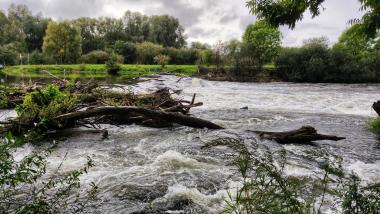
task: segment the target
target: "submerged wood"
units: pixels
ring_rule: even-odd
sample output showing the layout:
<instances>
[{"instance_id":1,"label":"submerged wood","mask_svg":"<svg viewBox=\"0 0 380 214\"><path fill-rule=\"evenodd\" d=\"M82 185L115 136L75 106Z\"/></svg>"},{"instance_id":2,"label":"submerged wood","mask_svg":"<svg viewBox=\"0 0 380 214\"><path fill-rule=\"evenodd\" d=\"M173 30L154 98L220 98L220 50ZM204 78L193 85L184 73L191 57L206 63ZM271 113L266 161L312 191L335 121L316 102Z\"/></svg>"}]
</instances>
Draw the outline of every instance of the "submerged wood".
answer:
<instances>
[{"instance_id":1,"label":"submerged wood","mask_svg":"<svg viewBox=\"0 0 380 214\"><path fill-rule=\"evenodd\" d=\"M197 128L220 129L224 128L209 121L185 115L179 113L160 111L153 110L131 106L118 107L108 106L104 106L102 107L98 107L91 109L83 111L79 111L61 115L52 120L59 123L68 124L74 123L77 121L90 118L97 117L113 115L116 116L134 115L138 115L142 116L145 121L151 120L154 121L163 121L166 123L173 123L190 127ZM136 116L132 117L136 119Z\"/></svg>"},{"instance_id":2,"label":"submerged wood","mask_svg":"<svg viewBox=\"0 0 380 214\"><path fill-rule=\"evenodd\" d=\"M327 135L319 134L315 128L310 126L305 126L301 128L296 130L295 130L283 132L257 132L261 138L266 139L273 140L281 144L312 144L313 141L327 140L334 141L339 141L345 139L344 137L339 137L331 135Z\"/></svg>"},{"instance_id":3,"label":"submerged wood","mask_svg":"<svg viewBox=\"0 0 380 214\"><path fill-rule=\"evenodd\" d=\"M379 117L380 115L380 101L378 101L374 103L372 107L378 115Z\"/></svg>"}]
</instances>

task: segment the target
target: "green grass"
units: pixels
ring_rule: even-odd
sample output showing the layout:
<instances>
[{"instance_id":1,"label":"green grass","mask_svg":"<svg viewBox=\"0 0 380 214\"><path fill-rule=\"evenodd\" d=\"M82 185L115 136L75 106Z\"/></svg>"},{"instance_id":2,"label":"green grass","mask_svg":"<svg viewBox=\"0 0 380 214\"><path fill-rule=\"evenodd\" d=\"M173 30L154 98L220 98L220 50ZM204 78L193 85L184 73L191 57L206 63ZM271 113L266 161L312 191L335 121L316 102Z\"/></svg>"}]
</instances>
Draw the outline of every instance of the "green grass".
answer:
<instances>
[{"instance_id":1,"label":"green grass","mask_svg":"<svg viewBox=\"0 0 380 214\"><path fill-rule=\"evenodd\" d=\"M106 70L105 65L101 64L97 65L93 64L75 64L73 65L28 65L12 66L4 68L1 72L4 75L12 77L40 78L48 77L51 76L46 71L53 75L58 77L75 78L104 78L108 76ZM175 75L184 76L189 76L193 75L197 73L198 69L196 65L167 65L164 69L159 65L121 65L121 70L119 74L123 77L131 78L139 76L155 74L160 73L171 73Z\"/></svg>"},{"instance_id":2,"label":"green grass","mask_svg":"<svg viewBox=\"0 0 380 214\"><path fill-rule=\"evenodd\" d=\"M376 132L380 133L380 117L373 119L370 123L370 128L374 130Z\"/></svg>"}]
</instances>

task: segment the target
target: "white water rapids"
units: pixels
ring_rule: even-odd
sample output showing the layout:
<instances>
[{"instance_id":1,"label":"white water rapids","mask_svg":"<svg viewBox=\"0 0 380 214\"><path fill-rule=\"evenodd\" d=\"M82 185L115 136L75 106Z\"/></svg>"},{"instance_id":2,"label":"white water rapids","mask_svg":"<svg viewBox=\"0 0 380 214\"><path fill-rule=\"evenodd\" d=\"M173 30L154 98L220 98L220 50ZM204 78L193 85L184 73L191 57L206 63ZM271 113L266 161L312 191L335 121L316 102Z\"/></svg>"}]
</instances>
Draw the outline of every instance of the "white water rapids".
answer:
<instances>
[{"instance_id":1,"label":"white water rapids","mask_svg":"<svg viewBox=\"0 0 380 214\"><path fill-rule=\"evenodd\" d=\"M103 126L109 130L109 139L103 140L96 134L82 134L70 137L61 142L48 159L51 168L58 167L67 152L62 171L77 169L86 161L86 156L91 156L97 165L86 175L81 178L85 185L93 181L100 187L100 200L94 213L142 213L149 207L156 207L157 212L179 210L185 213L218 213L223 207L227 190L236 189L240 179L228 156L234 152L226 147L221 146L209 149L201 149L208 141L220 137L239 137L245 140L247 145L256 145L249 149L276 151L283 150L287 152L288 163L285 172L292 175L313 176L322 173L319 167L320 155L325 153L343 158L343 165L346 170L356 172L363 180L371 182L380 182L380 143L376 136L368 128L368 120L376 115L371 109L372 102L380 99L380 85L305 84L275 83L248 83L214 82L198 79L162 76L158 79L139 83L134 88L137 92L152 91L164 87L184 90L179 96L189 100L193 93L197 93L196 102L203 102L204 106L191 110L194 116L209 120L226 127L226 130L213 131L179 127L168 129L156 129L137 126L127 126L117 127ZM246 130L280 131L298 128L304 125L310 125L315 127L322 133L346 137L348 139L338 142L320 141L316 147L297 145L288 145L284 146L268 141L259 141ZM20 156L33 150L33 145L27 145L18 152ZM1 119L8 112L0 112ZM248 105L248 110L239 109Z\"/></svg>"}]
</instances>

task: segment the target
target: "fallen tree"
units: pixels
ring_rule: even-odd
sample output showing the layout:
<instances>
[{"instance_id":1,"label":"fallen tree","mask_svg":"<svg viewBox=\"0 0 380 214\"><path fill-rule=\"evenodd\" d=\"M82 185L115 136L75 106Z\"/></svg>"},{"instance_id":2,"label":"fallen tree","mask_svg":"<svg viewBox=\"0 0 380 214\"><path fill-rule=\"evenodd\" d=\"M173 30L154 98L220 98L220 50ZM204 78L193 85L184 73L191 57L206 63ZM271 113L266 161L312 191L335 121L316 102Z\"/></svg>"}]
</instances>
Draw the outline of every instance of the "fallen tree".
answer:
<instances>
[{"instance_id":1,"label":"fallen tree","mask_svg":"<svg viewBox=\"0 0 380 214\"><path fill-rule=\"evenodd\" d=\"M65 82L61 83L54 86L51 85L43 89L38 87L32 92L24 94L22 103L17 106L16 111L18 116L7 121L1 122L0 133L11 132L19 136L27 136L32 141L41 137L67 129L83 126L84 127L100 129L99 124L135 124L152 127L170 127L176 124L196 128L222 129L224 128L209 121L193 117L189 115L190 109L204 104L195 102L196 94L194 94L191 101L173 98L172 95L181 91L176 91L172 92L170 88L164 88L148 94L135 94L130 91L117 92L105 87L96 87L92 85L84 85L79 83L71 84Z\"/></svg>"},{"instance_id":2,"label":"fallen tree","mask_svg":"<svg viewBox=\"0 0 380 214\"><path fill-rule=\"evenodd\" d=\"M96 117L113 115L114 116L120 116L123 118L127 118L126 121L137 119L141 121L141 124L158 124L162 123L165 127L168 124L173 124L173 123L185 126L196 128L223 129L224 128L209 121L193 117L188 116L180 113L160 111L150 110L145 108L141 108L132 106L123 106L119 107L107 106L103 106L83 111L79 111L66 114L55 117L52 121L58 124L71 124L81 120Z\"/></svg>"},{"instance_id":3,"label":"fallen tree","mask_svg":"<svg viewBox=\"0 0 380 214\"><path fill-rule=\"evenodd\" d=\"M254 131L263 139L266 139L275 141L281 144L312 144L312 142L317 141L323 140L338 141L345 139L344 137L339 137L331 135L327 135L319 134L315 128L310 126L305 126L301 128L296 130L295 130L283 132L258 132Z\"/></svg>"}]
</instances>

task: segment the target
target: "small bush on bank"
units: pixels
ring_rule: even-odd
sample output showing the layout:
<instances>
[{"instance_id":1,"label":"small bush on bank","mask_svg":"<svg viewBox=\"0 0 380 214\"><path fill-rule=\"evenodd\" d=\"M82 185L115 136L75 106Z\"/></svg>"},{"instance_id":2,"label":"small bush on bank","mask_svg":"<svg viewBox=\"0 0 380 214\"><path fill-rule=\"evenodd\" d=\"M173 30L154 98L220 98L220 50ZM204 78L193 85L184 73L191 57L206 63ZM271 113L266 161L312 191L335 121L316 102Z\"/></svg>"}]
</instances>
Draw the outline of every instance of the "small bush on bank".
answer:
<instances>
[{"instance_id":1,"label":"small bush on bank","mask_svg":"<svg viewBox=\"0 0 380 214\"><path fill-rule=\"evenodd\" d=\"M117 62L117 57L116 55L112 55L108 61L107 60L106 65L107 73L110 75L118 75L120 70L121 70L121 68L119 64Z\"/></svg>"},{"instance_id":2,"label":"small bush on bank","mask_svg":"<svg viewBox=\"0 0 380 214\"><path fill-rule=\"evenodd\" d=\"M155 64L156 62L159 66L160 64L163 69L169 62L170 60L170 57L166 55L161 54L155 57L154 58Z\"/></svg>"},{"instance_id":3,"label":"small bush on bank","mask_svg":"<svg viewBox=\"0 0 380 214\"><path fill-rule=\"evenodd\" d=\"M376 132L380 133L380 117L379 117L375 119L373 119L370 123L370 128L374 130Z\"/></svg>"},{"instance_id":4,"label":"small bush on bank","mask_svg":"<svg viewBox=\"0 0 380 214\"><path fill-rule=\"evenodd\" d=\"M104 51L98 50L97 51L93 51L87 54L83 55L79 58L79 62L81 63L92 64L103 64L107 62L105 61L108 61L110 57L108 53Z\"/></svg>"}]
</instances>

